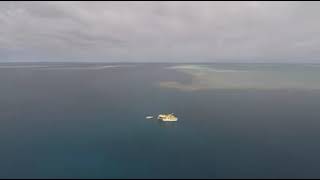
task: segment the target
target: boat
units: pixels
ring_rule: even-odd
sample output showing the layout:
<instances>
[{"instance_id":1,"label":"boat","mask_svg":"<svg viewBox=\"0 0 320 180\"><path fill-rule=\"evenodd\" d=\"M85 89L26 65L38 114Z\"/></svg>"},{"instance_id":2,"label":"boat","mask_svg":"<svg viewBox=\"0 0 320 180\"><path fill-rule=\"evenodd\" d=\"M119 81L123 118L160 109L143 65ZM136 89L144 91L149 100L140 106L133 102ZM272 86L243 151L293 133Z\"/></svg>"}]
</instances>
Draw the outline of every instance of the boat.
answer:
<instances>
[{"instance_id":1,"label":"boat","mask_svg":"<svg viewBox=\"0 0 320 180\"><path fill-rule=\"evenodd\" d=\"M157 118L157 119L161 120L165 122L174 122L178 121L178 118L172 113L168 114L159 114Z\"/></svg>"},{"instance_id":2,"label":"boat","mask_svg":"<svg viewBox=\"0 0 320 180\"><path fill-rule=\"evenodd\" d=\"M146 116L146 119L152 119L154 117L152 116Z\"/></svg>"}]
</instances>

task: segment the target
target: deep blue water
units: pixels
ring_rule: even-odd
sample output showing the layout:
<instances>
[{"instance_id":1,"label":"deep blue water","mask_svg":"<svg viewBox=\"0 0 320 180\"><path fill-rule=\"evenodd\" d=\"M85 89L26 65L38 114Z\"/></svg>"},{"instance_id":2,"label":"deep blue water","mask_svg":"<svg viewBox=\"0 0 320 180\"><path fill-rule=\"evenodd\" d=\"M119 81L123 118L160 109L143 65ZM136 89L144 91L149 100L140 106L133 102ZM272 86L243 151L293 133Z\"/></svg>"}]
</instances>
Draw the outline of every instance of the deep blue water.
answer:
<instances>
[{"instance_id":1,"label":"deep blue water","mask_svg":"<svg viewBox=\"0 0 320 180\"><path fill-rule=\"evenodd\" d=\"M21 64L15 68L7 68L13 64L0 65L0 178L320 178L320 91L282 89L278 90L252 89L204 89L197 91L182 91L178 89L161 87L155 84L162 81L176 81L186 85L193 80L190 75L167 68L170 64L132 64L115 68L97 69L87 67L108 65L110 64L49 64L50 68L37 64L33 66ZM156 120L146 120L144 116L160 114L164 112L173 112L180 118L177 123L161 123ZM317 72L312 65L310 69L292 70L297 73ZM292 69L284 65L273 65L272 69ZM256 66L255 65L234 65L232 67ZM64 67L83 67L70 69Z\"/></svg>"}]
</instances>

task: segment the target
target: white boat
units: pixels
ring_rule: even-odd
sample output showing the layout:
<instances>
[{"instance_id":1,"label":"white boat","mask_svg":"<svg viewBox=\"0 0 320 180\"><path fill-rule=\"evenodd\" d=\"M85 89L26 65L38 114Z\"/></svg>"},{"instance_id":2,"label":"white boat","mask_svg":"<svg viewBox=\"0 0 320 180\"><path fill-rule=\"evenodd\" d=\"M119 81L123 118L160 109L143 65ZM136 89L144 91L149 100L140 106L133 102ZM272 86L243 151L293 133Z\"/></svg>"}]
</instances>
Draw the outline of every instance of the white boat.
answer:
<instances>
[{"instance_id":1,"label":"white boat","mask_svg":"<svg viewBox=\"0 0 320 180\"><path fill-rule=\"evenodd\" d=\"M146 119L152 119L154 117L152 116L146 116Z\"/></svg>"},{"instance_id":2,"label":"white boat","mask_svg":"<svg viewBox=\"0 0 320 180\"><path fill-rule=\"evenodd\" d=\"M163 121L166 122L174 122L178 121L178 118L177 117L173 115L173 113L169 114L160 114L158 115L158 119Z\"/></svg>"}]
</instances>

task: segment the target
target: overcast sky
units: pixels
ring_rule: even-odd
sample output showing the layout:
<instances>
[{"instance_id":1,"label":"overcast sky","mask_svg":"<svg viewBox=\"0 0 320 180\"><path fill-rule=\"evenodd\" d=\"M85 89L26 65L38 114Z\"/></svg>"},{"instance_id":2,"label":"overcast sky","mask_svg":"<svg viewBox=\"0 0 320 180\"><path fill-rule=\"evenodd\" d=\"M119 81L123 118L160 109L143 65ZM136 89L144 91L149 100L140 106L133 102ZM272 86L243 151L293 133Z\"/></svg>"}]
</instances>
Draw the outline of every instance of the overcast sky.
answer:
<instances>
[{"instance_id":1,"label":"overcast sky","mask_svg":"<svg viewBox=\"0 0 320 180\"><path fill-rule=\"evenodd\" d=\"M297 62L315 62L320 63L320 2L0 2L0 62L15 61L82 61L129 62L141 61L148 62Z\"/></svg>"}]
</instances>

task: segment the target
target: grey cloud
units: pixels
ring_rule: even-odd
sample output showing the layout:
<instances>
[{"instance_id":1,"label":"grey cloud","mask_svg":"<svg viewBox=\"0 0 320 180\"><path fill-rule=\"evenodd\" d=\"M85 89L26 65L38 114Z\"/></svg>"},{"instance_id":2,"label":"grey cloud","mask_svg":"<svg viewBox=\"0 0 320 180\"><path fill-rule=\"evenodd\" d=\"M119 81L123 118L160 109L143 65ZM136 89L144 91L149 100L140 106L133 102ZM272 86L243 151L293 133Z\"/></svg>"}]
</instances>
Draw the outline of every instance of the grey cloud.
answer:
<instances>
[{"instance_id":1,"label":"grey cloud","mask_svg":"<svg viewBox=\"0 0 320 180\"><path fill-rule=\"evenodd\" d=\"M0 62L11 61L52 61L56 60L63 61L88 61L92 60L101 61L169 61L180 62L187 61L198 62L205 61L214 62L218 61L222 62L229 61L238 62L242 61L259 62L320 62L320 24L318 20L320 16L320 2L249 2L0 2Z\"/></svg>"}]
</instances>

